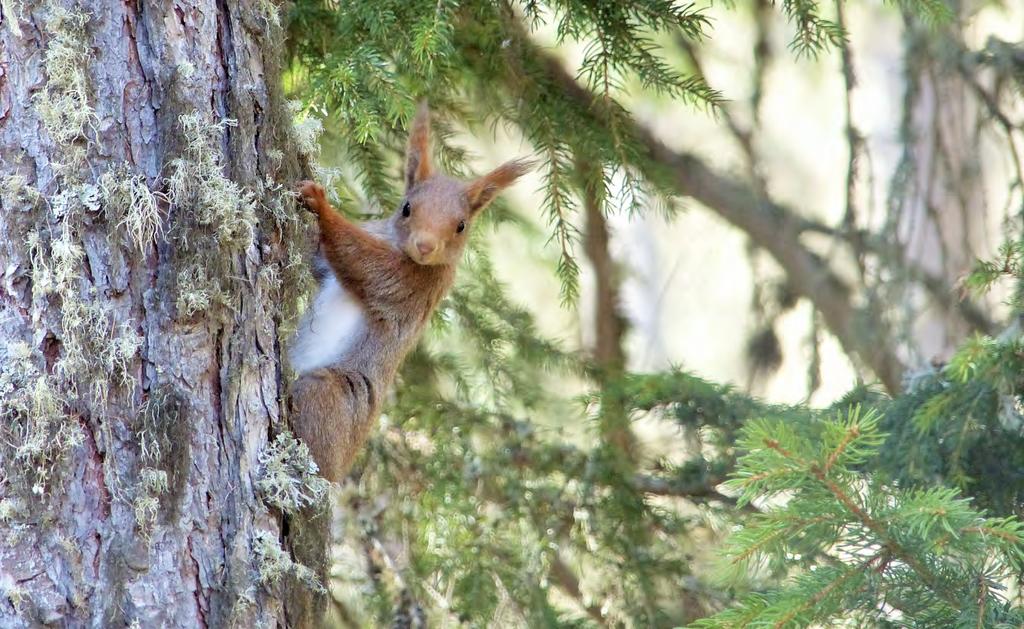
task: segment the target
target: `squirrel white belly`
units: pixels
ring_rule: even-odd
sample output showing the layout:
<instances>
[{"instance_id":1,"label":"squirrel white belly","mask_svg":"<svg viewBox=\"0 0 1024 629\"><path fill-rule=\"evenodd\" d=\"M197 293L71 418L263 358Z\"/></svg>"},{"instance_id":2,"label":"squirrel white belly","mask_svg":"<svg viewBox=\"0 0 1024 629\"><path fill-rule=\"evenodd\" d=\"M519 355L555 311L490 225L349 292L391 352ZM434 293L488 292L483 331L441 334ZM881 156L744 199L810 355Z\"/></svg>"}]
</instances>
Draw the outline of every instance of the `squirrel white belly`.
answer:
<instances>
[{"instance_id":1,"label":"squirrel white belly","mask_svg":"<svg viewBox=\"0 0 1024 629\"><path fill-rule=\"evenodd\" d=\"M343 361L366 332L366 314L360 302L341 285L333 273L329 273L322 281L314 301L303 316L297 329L289 353L291 365L298 375Z\"/></svg>"}]
</instances>

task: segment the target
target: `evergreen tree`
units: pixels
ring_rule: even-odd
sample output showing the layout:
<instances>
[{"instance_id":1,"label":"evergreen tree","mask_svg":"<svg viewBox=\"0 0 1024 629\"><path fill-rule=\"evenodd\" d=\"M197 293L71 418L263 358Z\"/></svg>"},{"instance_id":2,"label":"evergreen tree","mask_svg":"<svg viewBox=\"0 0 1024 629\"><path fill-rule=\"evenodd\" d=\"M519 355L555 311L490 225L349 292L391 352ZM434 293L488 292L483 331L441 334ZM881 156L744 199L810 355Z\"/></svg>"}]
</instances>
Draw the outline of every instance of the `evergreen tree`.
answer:
<instances>
[{"instance_id":1,"label":"evergreen tree","mask_svg":"<svg viewBox=\"0 0 1024 629\"><path fill-rule=\"evenodd\" d=\"M591 625L676 626L700 619L698 626L803 626L840 621L859 626L1018 626L1021 622L1021 448L1019 340L1014 332L999 338L978 294L953 299L950 281L901 256L896 238L857 215L854 193L863 146L851 122L848 215L838 228L819 223L772 199L759 176L751 134L701 72L702 42L716 36L705 10L672 2L361 2L338 4L301 0L291 9L291 71L286 82L310 117L323 117L324 144L343 168L327 172L347 212L392 208L398 199L397 158L417 100L430 99L443 165L462 173L468 156L453 140L460 130L485 135L500 125L526 140L540 162L547 232L566 307L577 307L580 264L590 264L615 302L616 280L601 268L607 261L607 214L676 211L680 195L692 197L743 231L784 273L777 294L765 294L764 326L751 345L755 363L776 344L774 321L799 298L813 304L817 324L832 334L879 387L860 386L828 409L774 405L679 370L650 374L628 373L615 313L597 308L613 347L576 354L540 337L528 311L505 293L485 247L473 246L461 284L439 312L431 334L404 368L380 433L342 496L335 550L334 619L349 624ZM891 220L896 220L916 158L910 110L916 106L914 68L939 58L936 48L949 45L969 60L963 81L974 82L981 67L1020 83L1019 46L994 40L980 52L965 47L958 22L966 10L931 1L899 3L906 20L908 88L903 131L907 152L891 188ZM750 162L749 180L722 175L697 156L670 149L633 117L628 102L637 95L682 101L728 126ZM955 326L975 331L948 365L907 374L910 314L891 307L893 295L934 302ZM842 6L788 1L777 6L792 32L790 53L802 57L839 54L848 96L854 81ZM640 416L671 424L691 444L682 463L650 459L633 438L631 422ZM967 283L979 287L1017 270L1015 244L998 261L981 265ZM703 544L724 535L724 560L715 575L705 571ZM514 208L499 206L490 219L538 235ZM758 43L754 116L770 58ZM858 259L855 280L833 261L838 248ZM976 96L997 113L1005 104L1003 87L992 96L979 87ZM558 54L558 45L578 45L583 59L571 67ZM735 8L753 11L764 39L769 9L756 3ZM828 254L804 244L808 232L832 238ZM1000 124L992 109L978 124ZM580 435L566 416L586 425Z\"/></svg>"}]
</instances>

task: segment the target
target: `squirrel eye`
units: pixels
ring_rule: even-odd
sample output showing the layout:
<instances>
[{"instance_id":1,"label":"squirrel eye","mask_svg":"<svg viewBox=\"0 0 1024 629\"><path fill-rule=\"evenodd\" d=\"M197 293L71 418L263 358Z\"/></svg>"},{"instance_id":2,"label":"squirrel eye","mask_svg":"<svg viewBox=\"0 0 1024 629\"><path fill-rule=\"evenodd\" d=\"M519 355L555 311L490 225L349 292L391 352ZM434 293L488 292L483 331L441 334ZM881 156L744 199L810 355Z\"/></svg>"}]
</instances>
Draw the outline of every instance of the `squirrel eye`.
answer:
<instances>
[{"instance_id":1,"label":"squirrel eye","mask_svg":"<svg viewBox=\"0 0 1024 629\"><path fill-rule=\"evenodd\" d=\"M465 226L465 221L460 221L457 227L457 233L461 233L465 230L466 224Z\"/></svg>"},{"instance_id":2,"label":"squirrel eye","mask_svg":"<svg viewBox=\"0 0 1024 629\"><path fill-rule=\"evenodd\" d=\"M411 206L409 201L406 201L402 208L402 216L408 218L411 214Z\"/></svg>"}]
</instances>

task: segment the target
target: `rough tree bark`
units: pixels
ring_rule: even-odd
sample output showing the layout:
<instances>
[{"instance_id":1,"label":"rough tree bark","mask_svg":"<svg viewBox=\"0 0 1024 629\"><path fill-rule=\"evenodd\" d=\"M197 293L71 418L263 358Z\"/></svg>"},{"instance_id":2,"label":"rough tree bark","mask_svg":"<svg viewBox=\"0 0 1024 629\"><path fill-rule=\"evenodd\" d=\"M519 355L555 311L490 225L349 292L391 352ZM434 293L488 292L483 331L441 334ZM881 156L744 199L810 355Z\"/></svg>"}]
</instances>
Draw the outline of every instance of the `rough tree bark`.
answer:
<instances>
[{"instance_id":1,"label":"rough tree bark","mask_svg":"<svg viewBox=\"0 0 1024 629\"><path fill-rule=\"evenodd\" d=\"M308 494L282 501L281 486L314 487L295 444L267 447L284 422L285 391L280 358L280 335L301 284L296 280L303 230L286 189L300 177L300 156L279 87L282 39L276 0L151 0L128 2L3 0L0 27L0 527L0 626L283 626L308 613L289 604L297 579L315 588L314 574L292 561L281 510L308 506ZM294 478L267 478L270 473L293 473Z\"/></svg>"}]
</instances>

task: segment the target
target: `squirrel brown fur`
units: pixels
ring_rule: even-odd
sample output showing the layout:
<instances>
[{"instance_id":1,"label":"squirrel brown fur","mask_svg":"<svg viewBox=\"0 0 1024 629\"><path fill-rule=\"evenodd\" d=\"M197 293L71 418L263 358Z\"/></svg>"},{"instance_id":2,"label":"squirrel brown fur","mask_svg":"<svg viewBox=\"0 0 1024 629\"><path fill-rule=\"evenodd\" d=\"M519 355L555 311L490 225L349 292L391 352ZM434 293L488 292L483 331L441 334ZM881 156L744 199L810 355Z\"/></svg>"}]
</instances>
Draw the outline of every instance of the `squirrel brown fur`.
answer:
<instances>
[{"instance_id":1,"label":"squirrel brown fur","mask_svg":"<svg viewBox=\"0 0 1024 629\"><path fill-rule=\"evenodd\" d=\"M290 350L291 363L299 376L292 389L292 426L296 435L306 443L323 476L333 482L341 481L361 451L378 416L382 400L405 357L417 341L434 310L451 287L472 222L493 199L528 170L528 161L513 160L468 183L435 172L430 154L429 111L423 103L412 124L405 165L405 193L397 210L390 218L358 225L339 214L328 202L322 187L310 181L301 182L298 191L303 204L316 215L320 233L320 285L317 297L301 321Z\"/></svg>"}]
</instances>

